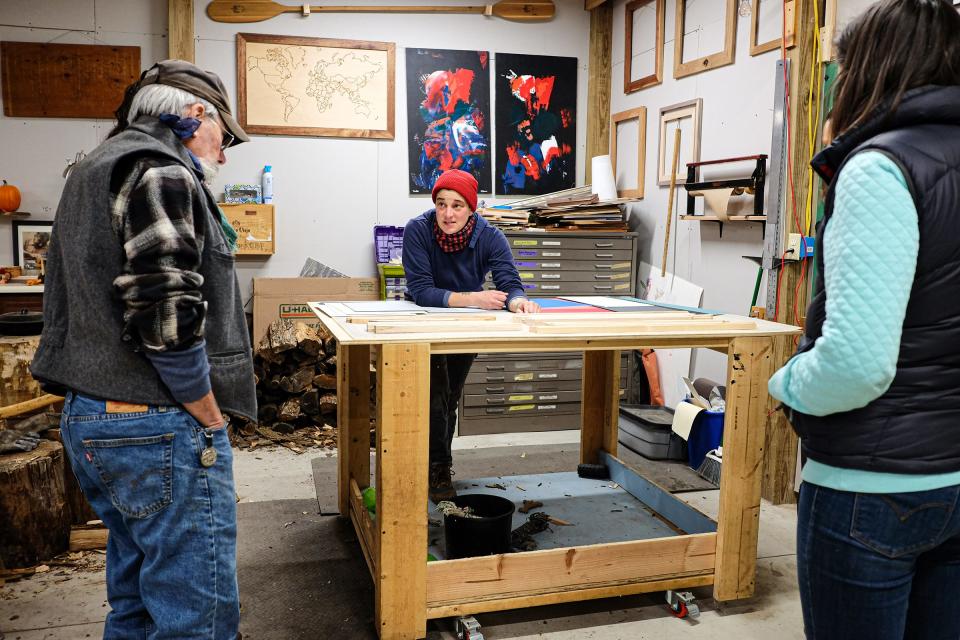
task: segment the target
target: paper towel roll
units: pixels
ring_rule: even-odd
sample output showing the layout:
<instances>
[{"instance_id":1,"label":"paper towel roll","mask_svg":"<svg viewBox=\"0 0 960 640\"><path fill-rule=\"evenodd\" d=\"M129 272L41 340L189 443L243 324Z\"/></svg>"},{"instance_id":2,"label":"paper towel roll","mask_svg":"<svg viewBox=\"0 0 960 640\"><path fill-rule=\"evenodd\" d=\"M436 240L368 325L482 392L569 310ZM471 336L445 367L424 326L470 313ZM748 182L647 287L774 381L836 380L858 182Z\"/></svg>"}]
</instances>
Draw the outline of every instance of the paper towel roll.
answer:
<instances>
[{"instance_id":1,"label":"paper towel roll","mask_svg":"<svg viewBox=\"0 0 960 640\"><path fill-rule=\"evenodd\" d=\"M592 157L592 179L591 192L598 195L601 200L611 200L617 198L617 192L610 155Z\"/></svg>"}]
</instances>

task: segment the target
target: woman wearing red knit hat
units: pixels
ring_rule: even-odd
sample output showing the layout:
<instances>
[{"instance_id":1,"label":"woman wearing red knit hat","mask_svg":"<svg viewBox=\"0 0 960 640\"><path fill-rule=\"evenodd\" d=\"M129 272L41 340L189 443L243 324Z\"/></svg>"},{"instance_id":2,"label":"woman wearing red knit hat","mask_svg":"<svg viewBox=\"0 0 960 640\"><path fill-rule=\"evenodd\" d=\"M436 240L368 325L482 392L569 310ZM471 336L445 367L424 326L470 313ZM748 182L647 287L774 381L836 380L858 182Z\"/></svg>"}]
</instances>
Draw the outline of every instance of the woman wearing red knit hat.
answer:
<instances>
[{"instance_id":1,"label":"woman wearing red knit hat","mask_svg":"<svg viewBox=\"0 0 960 640\"><path fill-rule=\"evenodd\" d=\"M459 170L448 170L438 178L431 194L436 207L406 223L403 241L403 260L408 294L417 305L428 307L472 307L490 310L507 309L514 313L538 312L540 306L526 298L507 240L503 233L476 213L478 184L472 174ZM430 448L430 499L436 502L454 497L456 493L452 483L452 440L456 425L458 401L475 354L431 355ZM483 290L486 273L492 273L495 286L493 290Z\"/></svg>"}]
</instances>

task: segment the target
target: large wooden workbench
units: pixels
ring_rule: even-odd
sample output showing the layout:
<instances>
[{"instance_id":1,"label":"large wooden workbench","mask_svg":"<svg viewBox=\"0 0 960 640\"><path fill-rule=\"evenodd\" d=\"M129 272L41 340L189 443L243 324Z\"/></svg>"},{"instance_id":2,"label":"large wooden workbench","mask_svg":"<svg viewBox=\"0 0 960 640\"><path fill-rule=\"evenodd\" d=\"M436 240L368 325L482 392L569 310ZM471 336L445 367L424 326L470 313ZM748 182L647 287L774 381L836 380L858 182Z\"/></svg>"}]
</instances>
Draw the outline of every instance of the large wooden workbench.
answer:
<instances>
[{"instance_id":1,"label":"large wooden workbench","mask_svg":"<svg viewBox=\"0 0 960 640\"><path fill-rule=\"evenodd\" d=\"M703 316L674 311L633 313L518 316L503 312L478 315L475 320L451 316L354 318L327 316L322 305L312 305L319 318L338 340L339 507L353 521L375 584L377 629L382 640L424 638L428 619L613 596L712 585L716 601L750 598L754 590L764 435L773 340L796 333L796 327L733 316ZM563 351L584 352L582 404L581 462L604 462L622 475L624 465L616 458L620 353L621 349L707 347L728 355L727 395L719 517L712 527L700 526L705 517L648 482L633 494L650 505L652 494L665 519L693 524L675 529L680 535L454 560L426 562L430 354ZM369 426L369 364L374 354L376 362L376 518L371 518L361 499L361 489L370 483Z\"/></svg>"}]
</instances>

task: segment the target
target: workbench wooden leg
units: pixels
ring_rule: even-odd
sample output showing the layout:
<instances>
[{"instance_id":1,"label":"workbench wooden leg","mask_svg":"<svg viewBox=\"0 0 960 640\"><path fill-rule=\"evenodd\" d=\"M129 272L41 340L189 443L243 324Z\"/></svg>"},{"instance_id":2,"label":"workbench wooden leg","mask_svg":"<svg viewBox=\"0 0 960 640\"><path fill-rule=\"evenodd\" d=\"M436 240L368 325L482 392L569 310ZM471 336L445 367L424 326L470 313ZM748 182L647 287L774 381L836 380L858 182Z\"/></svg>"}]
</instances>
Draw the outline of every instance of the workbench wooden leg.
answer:
<instances>
[{"instance_id":1,"label":"workbench wooden leg","mask_svg":"<svg viewBox=\"0 0 960 640\"><path fill-rule=\"evenodd\" d=\"M601 448L612 455L617 455L620 364L620 351L585 351L582 374L582 410L580 459L581 463L598 463Z\"/></svg>"},{"instance_id":2,"label":"workbench wooden leg","mask_svg":"<svg viewBox=\"0 0 960 640\"><path fill-rule=\"evenodd\" d=\"M771 396L768 400L767 409L767 425L764 452L764 466L762 490L762 497L773 504L796 503L794 488L798 447L798 438L783 411L775 410L781 402ZM794 336L774 336L773 369L779 369L795 352Z\"/></svg>"},{"instance_id":3,"label":"workbench wooden leg","mask_svg":"<svg viewBox=\"0 0 960 640\"><path fill-rule=\"evenodd\" d=\"M376 624L381 640L410 640L426 637L427 498L428 486L430 358L429 344L383 344L381 348L377 369L377 454L376 459L377 525L379 538L376 585Z\"/></svg>"},{"instance_id":4,"label":"workbench wooden leg","mask_svg":"<svg viewBox=\"0 0 960 640\"><path fill-rule=\"evenodd\" d=\"M714 596L719 602L751 597L754 591L760 504L760 497L767 400L767 384L772 368L772 340L768 337L732 339L728 352L728 375L721 475Z\"/></svg>"},{"instance_id":5,"label":"workbench wooden leg","mask_svg":"<svg viewBox=\"0 0 960 640\"><path fill-rule=\"evenodd\" d=\"M349 514L350 479L354 477L361 488L369 486L370 470L370 350L369 345L347 346L337 344L337 376L338 472L339 513L346 518Z\"/></svg>"}]
</instances>

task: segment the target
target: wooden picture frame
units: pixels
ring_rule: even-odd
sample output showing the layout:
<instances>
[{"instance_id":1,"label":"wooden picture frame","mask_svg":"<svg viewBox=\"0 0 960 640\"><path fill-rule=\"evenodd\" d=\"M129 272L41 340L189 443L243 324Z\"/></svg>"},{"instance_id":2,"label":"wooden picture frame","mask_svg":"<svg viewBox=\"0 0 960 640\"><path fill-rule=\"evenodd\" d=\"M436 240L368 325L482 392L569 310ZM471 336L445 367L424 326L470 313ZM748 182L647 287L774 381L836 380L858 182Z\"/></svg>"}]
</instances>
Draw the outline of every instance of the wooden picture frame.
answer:
<instances>
[{"instance_id":1,"label":"wooden picture frame","mask_svg":"<svg viewBox=\"0 0 960 640\"><path fill-rule=\"evenodd\" d=\"M687 118L692 118L691 128L693 137L689 159L681 157L677 170L675 184L682 184L686 182L687 175L686 162L700 162L700 148L701 126L703 102L701 98L691 100L660 108L659 129L658 160L658 186L669 186L673 151L670 142L674 137L667 135L668 124Z\"/></svg>"},{"instance_id":2,"label":"wooden picture frame","mask_svg":"<svg viewBox=\"0 0 960 640\"><path fill-rule=\"evenodd\" d=\"M50 238L54 221L22 221L14 220L12 224L13 256L14 264L22 267L25 272L38 272L39 268L35 256L41 257L45 259L50 245Z\"/></svg>"},{"instance_id":3,"label":"wooden picture frame","mask_svg":"<svg viewBox=\"0 0 960 640\"><path fill-rule=\"evenodd\" d=\"M625 38L624 93L629 94L648 87L661 84L663 77L663 63L665 40L665 0L632 0L625 5ZM636 10L651 3L655 3L656 9L655 68L653 73L635 80L632 79L633 35L633 16Z\"/></svg>"},{"instance_id":4,"label":"wooden picture frame","mask_svg":"<svg viewBox=\"0 0 960 640\"><path fill-rule=\"evenodd\" d=\"M676 19L674 65L674 77L677 79L710 70L715 68L733 64L735 57L737 17L736 8L736 0L726 0L724 49L719 52L691 60L683 63L683 52L686 0L676 0Z\"/></svg>"},{"instance_id":5,"label":"wooden picture frame","mask_svg":"<svg viewBox=\"0 0 960 640\"><path fill-rule=\"evenodd\" d=\"M302 136L395 139L395 43L239 33L237 37L237 114L240 125L247 133ZM347 101L337 100L340 94L332 86L341 88L346 84L340 80L324 85L324 71L327 65L336 63L338 77L350 72L342 69L345 63L357 65L359 74L346 79L356 80ZM282 106L273 106L274 113L258 106L251 110L251 85L261 92L265 84ZM318 117L326 122L323 126L296 124L307 120L308 106L325 115ZM264 45L272 45L283 55L272 58L253 55L262 51ZM299 86L295 73L306 74L309 80L302 90ZM250 74L262 71L259 80L254 81ZM291 87L302 91L301 95L291 92ZM261 64L271 65L266 70L259 68ZM292 117L295 124L282 124L289 121ZM324 86L330 87L329 92L324 93ZM338 110L336 115L324 112Z\"/></svg>"},{"instance_id":6,"label":"wooden picture frame","mask_svg":"<svg viewBox=\"0 0 960 640\"><path fill-rule=\"evenodd\" d=\"M759 27L759 13L762 0L752 0L750 43L750 55L754 56L781 48L782 36L764 43L758 43ZM796 0L765 0L783 6L783 10L786 11L786 48L792 48L795 44L796 24L797 26Z\"/></svg>"},{"instance_id":7,"label":"wooden picture frame","mask_svg":"<svg viewBox=\"0 0 960 640\"><path fill-rule=\"evenodd\" d=\"M611 130L610 153L613 172L615 181L617 174L617 128L620 123L637 119L638 127L637 187L633 189L617 189L618 198L633 198L642 199L644 195L646 144L646 107L639 107L611 115Z\"/></svg>"}]
</instances>

